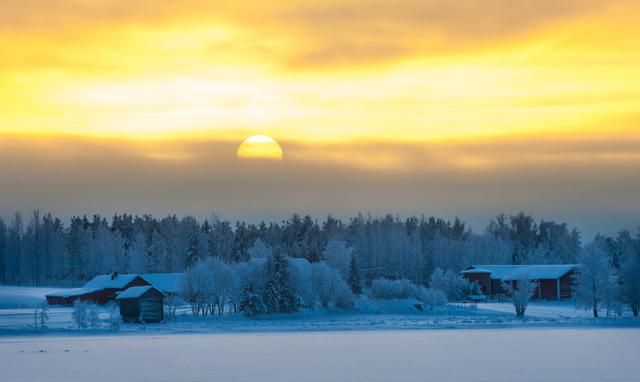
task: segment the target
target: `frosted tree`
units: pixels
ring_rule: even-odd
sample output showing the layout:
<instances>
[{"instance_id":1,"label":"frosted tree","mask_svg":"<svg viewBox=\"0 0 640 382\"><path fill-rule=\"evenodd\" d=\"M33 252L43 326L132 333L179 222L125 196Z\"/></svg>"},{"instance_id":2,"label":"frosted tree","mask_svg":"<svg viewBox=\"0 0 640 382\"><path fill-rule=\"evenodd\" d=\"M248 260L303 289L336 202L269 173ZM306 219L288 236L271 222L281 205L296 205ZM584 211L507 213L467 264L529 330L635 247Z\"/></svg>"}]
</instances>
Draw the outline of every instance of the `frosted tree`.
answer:
<instances>
[{"instance_id":1,"label":"frosted tree","mask_svg":"<svg viewBox=\"0 0 640 382\"><path fill-rule=\"evenodd\" d=\"M34 326L35 330L45 331L48 328L47 323L50 318L48 314L49 307L46 302L39 304L35 307L34 314Z\"/></svg>"},{"instance_id":2,"label":"frosted tree","mask_svg":"<svg viewBox=\"0 0 640 382\"><path fill-rule=\"evenodd\" d=\"M40 303L39 311L40 309L39 316L39 320L40 328L41 330L45 330L48 328L47 324L50 318L49 313L48 315L49 310L49 306L46 302L41 304Z\"/></svg>"},{"instance_id":3,"label":"frosted tree","mask_svg":"<svg viewBox=\"0 0 640 382\"><path fill-rule=\"evenodd\" d=\"M598 317L599 309L600 305L604 303L611 286L612 281L610 278L612 272L606 252L596 243L587 244L578 258L580 266L576 278L576 285L574 289L574 296L578 305L586 309L591 309L594 317Z\"/></svg>"},{"instance_id":4,"label":"frosted tree","mask_svg":"<svg viewBox=\"0 0 640 382\"><path fill-rule=\"evenodd\" d=\"M441 290L446 296L449 301L458 301L464 299L467 293L474 288L470 284L470 282L459 274L451 271L444 271L438 267L430 277L429 285L431 289Z\"/></svg>"},{"instance_id":5,"label":"frosted tree","mask_svg":"<svg viewBox=\"0 0 640 382\"><path fill-rule=\"evenodd\" d=\"M348 247L344 241L340 240L330 240L327 244L326 248L323 253L323 257L327 265L339 271L342 275L344 279L347 279L349 274L349 268L352 256L352 249Z\"/></svg>"},{"instance_id":6,"label":"frosted tree","mask_svg":"<svg viewBox=\"0 0 640 382\"><path fill-rule=\"evenodd\" d=\"M620 269L621 293L621 299L623 303L628 304L633 314L636 318L640 313L640 252L635 252L628 254Z\"/></svg>"},{"instance_id":7,"label":"frosted tree","mask_svg":"<svg viewBox=\"0 0 640 382\"><path fill-rule=\"evenodd\" d=\"M419 287L417 294L417 298L428 306L432 310L437 306L441 306L445 305L448 301L446 295L441 290L429 288Z\"/></svg>"},{"instance_id":8,"label":"frosted tree","mask_svg":"<svg viewBox=\"0 0 640 382\"><path fill-rule=\"evenodd\" d=\"M114 331L118 331L120 327L120 319L119 306L117 303L113 302L107 305L107 307L109 312L109 319L108 321L109 325L109 329Z\"/></svg>"},{"instance_id":9,"label":"frosted tree","mask_svg":"<svg viewBox=\"0 0 640 382\"><path fill-rule=\"evenodd\" d=\"M266 245L262 239L257 239L252 247L248 249L248 251L250 258L267 258L271 255L272 251L270 247Z\"/></svg>"},{"instance_id":10,"label":"frosted tree","mask_svg":"<svg viewBox=\"0 0 640 382\"><path fill-rule=\"evenodd\" d=\"M538 286L538 283L530 279L526 273L518 275L513 279L502 283L502 287L510 297L515 309L517 317L524 317L527 308L530 300Z\"/></svg>"},{"instance_id":11,"label":"frosted tree","mask_svg":"<svg viewBox=\"0 0 640 382\"><path fill-rule=\"evenodd\" d=\"M208 286L210 301L217 309L219 316L224 313L225 306L230 299L230 298L240 287L240 283L238 277L230 266L220 260L214 259L208 259L205 263L206 271L208 275ZM211 308L209 312L213 314L213 310Z\"/></svg>"},{"instance_id":12,"label":"frosted tree","mask_svg":"<svg viewBox=\"0 0 640 382\"><path fill-rule=\"evenodd\" d=\"M88 326L88 311L86 303L80 301L76 301L73 307L74 309L72 313L72 317L79 329L86 329Z\"/></svg>"},{"instance_id":13,"label":"frosted tree","mask_svg":"<svg viewBox=\"0 0 640 382\"><path fill-rule=\"evenodd\" d=\"M324 262L320 262L312 264L312 285L316 296L322 307L326 309L333 305L339 308L349 308L353 306L354 298L350 289L340 274L339 271L330 267Z\"/></svg>"},{"instance_id":14,"label":"frosted tree","mask_svg":"<svg viewBox=\"0 0 640 382\"><path fill-rule=\"evenodd\" d=\"M100 321L99 317L98 308L96 305L91 304L88 308L87 320L90 328L95 329L100 327Z\"/></svg>"},{"instance_id":15,"label":"frosted tree","mask_svg":"<svg viewBox=\"0 0 640 382\"><path fill-rule=\"evenodd\" d=\"M196 316L207 313L205 308L209 292L209 276L205 266L201 262L191 267L185 272L181 281L180 293L184 300L191 306L192 314Z\"/></svg>"},{"instance_id":16,"label":"frosted tree","mask_svg":"<svg viewBox=\"0 0 640 382\"><path fill-rule=\"evenodd\" d=\"M381 299L404 299L417 297L417 287L411 280L405 279L392 280L380 278L373 281L371 285L371 292L372 296Z\"/></svg>"}]
</instances>

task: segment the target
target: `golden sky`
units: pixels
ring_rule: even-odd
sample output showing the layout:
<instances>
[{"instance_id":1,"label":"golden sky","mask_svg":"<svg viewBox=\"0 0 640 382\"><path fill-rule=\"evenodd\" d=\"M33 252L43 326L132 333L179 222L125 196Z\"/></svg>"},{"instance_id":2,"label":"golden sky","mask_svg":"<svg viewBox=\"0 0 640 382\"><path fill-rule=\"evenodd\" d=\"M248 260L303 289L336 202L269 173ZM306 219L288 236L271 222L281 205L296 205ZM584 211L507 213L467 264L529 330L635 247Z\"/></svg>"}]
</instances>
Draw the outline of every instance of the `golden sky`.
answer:
<instances>
[{"instance_id":1,"label":"golden sky","mask_svg":"<svg viewBox=\"0 0 640 382\"><path fill-rule=\"evenodd\" d=\"M357 171L384 170L389 178L412 172L424 175L436 168L443 172L461 171L475 179L504 174L505 166L548 166L595 179L590 191L614 186L597 183L598 174L583 174L596 164L609 174L638 175L640 126L640 2L633 0L475 0L471 1L405 0L250 1L2 0L0 18L0 146L3 157L14 151L50 158L64 171L74 164L65 160L82 156L87 145L110 147L102 160L117 157L125 145L127 154L163 169L170 163L197 169L198 148L205 144L235 146L252 133L270 135L283 145L284 157L324 169L333 166ZM620 199L632 203L640 181L634 182ZM526 198L522 207L490 202L484 209L529 208ZM589 202L603 201L616 190L607 189ZM21 204L5 198L0 212ZM540 180L552 188L558 184L547 178ZM46 205L35 193L29 201ZM321 186L327 188L340 180L334 179ZM411 210L411 205L387 208Z\"/></svg>"}]
</instances>

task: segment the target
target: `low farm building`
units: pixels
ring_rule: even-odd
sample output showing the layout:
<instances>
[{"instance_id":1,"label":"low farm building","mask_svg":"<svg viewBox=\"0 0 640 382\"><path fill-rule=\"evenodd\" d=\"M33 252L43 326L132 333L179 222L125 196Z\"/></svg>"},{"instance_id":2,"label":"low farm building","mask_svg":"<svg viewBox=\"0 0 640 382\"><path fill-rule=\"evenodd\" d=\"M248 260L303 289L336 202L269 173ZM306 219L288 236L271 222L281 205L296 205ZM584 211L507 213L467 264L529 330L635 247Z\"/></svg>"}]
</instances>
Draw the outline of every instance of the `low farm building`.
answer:
<instances>
[{"instance_id":1,"label":"low farm building","mask_svg":"<svg viewBox=\"0 0 640 382\"><path fill-rule=\"evenodd\" d=\"M175 295L179 293L183 273L134 274L119 274L115 272L107 275L99 275L95 277L80 288L68 289L46 295L46 298L49 305L71 305L77 301L87 302L99 304L105 304L109 302L114 301L119 294L133 287L144 286L152 286L166 295Z\"/></svg>"},{"instance_id":2,"label":"low farm building","mask_svg":"<svg viewBox=\"0 0 640 382\"><path fill-rule=\"evenodd\" d=\"M137 274L123 274L114 273L107 275L99 275L95 277L80 288L68 289L46 295L48 305L73 305L76 301L89 302L99 304L104 304L115 300L117 293L121 292L131 287L149 285L149 282Z\"/></svg>"},{"instance_id":3,"label":"low farm building","mask_svg":"<svg viewBox=\"0 0 640 382\"><path fill-rule=\"evenodd\" d=\"M159 322L163 320L164 302L165 294L158 289L150 285L144 286L131 287L119 294L116 298L119 304L120 313L124 322L142 322L146 323Z\"/></svg>"},{"instance_id":4,"label":"low farm building","mask_svg":"<svg viewBox=\"0 0 640 382\"><path fill-rule=\"evenodd\" d=\"M539 285L531 298L545 300L566 300L572 298L572 291L574 284L574 275L579 266L575 264L563 264L559 265L473 265L461 272L461 275L470 281L475 282L479 285L483 293L487 296L494 296L504 294L505 292L502 286L503 282L513 282L524 276L528 279L536 281Z\"/></svg>"}]
</instances>

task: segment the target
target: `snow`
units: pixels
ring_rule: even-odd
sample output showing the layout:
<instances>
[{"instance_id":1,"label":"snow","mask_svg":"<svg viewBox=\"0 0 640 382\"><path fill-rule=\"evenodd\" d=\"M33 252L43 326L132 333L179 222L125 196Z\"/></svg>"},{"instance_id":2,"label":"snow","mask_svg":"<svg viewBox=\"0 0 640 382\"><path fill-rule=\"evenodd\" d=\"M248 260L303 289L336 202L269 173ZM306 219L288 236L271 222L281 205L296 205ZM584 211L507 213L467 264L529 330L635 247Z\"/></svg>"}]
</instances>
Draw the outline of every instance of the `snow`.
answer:
<instances>
[{"instance_id":1,"label":"snow","mask_svg":"<svg viewBox=\"0 0 640 382\"><path fill-rule=\"evenodd\" d=\"M158 289L165 293L176 294L180 292L182 280L184 273L158 273L154 274L142 274L142 277L148 282Z\"/></svg>"},{"instance_id":2,"label":"snow","mask_svg":"<svg viewBox=\"0 0 640 382\"><path fill-rule=\"evenodd\" d=\"M47 295L55 297L62 297L79 296L106 289L119 289L123 288L137 277L140 275L137 274L123 274L113 277L110 275L98 275L86 283L83 287L61 290L56 290L47 294Z\"/></svg>"},{"instance_id":3,"label":"snow","mask_svg":"<svg viewBox=\"0 0 640 382\"><path fill-rule=\"evenodd\" d=\"M12 286L0 285L0 309L13 308L33 307L46 301L46 295L56 291L60 291L60 288L38 287L32 287Z\"/></svg>"},{"instance_id":4,"label":"snow","mask_svg":"<svg viewBox=\"0 0 640 382\"><path fill-rule=\"evenodd\" d=\"M525 275L531 279L557 279L563 276L578 267L580 265L572 264L563 264L561 265L475 265L462 273L484 273L491 272L491 279L506 280L514 280L519 278L519 276Z\"/></svg>"},{"instance_id":5,"label":"snow","mask_svg":"<svg viewBox=\"0 0 640 382\"><path fill-rule=\"evenodd\" d=\"M526 316L540 318L560 319L573 318L590 318L593 312L576 308L574 302L531 302L527 308L526 312ZM512 304L508 303L485 303L476 305L480 311L486 311L512 313L514 309Z\"/></svg>"},{"instance_id":6,"label":"snow","mask_svg":"<svg viewBox=\"0 0 640 382\"><path fill-rule=\"evenodd\" d=\"M56 290L55 292L47 293L47 296L58 297L62 297L66 298L72 296L80 296L91 293L101 290L101 288L94 288L83 287L79 288L73 288L62 290Z\"/></svg>"},{"instance_id":7,"label":"snow","mask_svg":"<svg viewBox=\"0 0 640 382\"><path fill-rule=\"evenodd\" d=\"M137 287L132 287L120 293L116 298L116 300L134 298L140 297L141 296L147 292L152 289L156 289L161 293L163 293L157 289L152 286L139 286Z\"/></svg>"},{"instance_id":8,"label":"snow","mask_svg":"<svg viewBox=\"0 0 640 382\"><path fill-rule=\"evenodd\" d=\"M95 277L91 280L85 284L84 288L94 288L99 290L106 289L119 289L123 288L140 275L137 274L119 274L114 278L110 275L99 275Z\"/></svg>"},{"instance_id":9,"label":"snow","mask_svg":"<svg viewBox=\"0 0 640 382\"><path fill-rule=\"evenodd\" d=\"M640 350L640 329L508 329L504 330L465 330L304 333L166 335L116 336L77 336L0 338L0 368L3 380L15 382L32 381L50 382L79 381L105 382L134 380L155 381L262 381L266 382L313 381L452 381L481 381L504 382L520 381L609 382L640 380L640 364L636 361Z\"/></svg>"}]
</instances>

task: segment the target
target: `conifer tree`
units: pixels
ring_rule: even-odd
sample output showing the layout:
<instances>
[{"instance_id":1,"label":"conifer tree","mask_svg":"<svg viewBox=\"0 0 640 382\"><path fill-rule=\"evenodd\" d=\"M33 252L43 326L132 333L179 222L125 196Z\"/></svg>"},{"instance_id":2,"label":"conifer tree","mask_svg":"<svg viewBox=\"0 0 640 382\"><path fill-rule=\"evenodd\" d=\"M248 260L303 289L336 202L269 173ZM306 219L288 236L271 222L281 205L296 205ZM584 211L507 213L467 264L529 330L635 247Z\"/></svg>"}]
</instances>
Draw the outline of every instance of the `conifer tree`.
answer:
<instances>
[{"instance_id":1,"label":"conifer tree","mask_svg":"<svg viewBox=\"0 0 640 382\"><path fill-rule=\"evenodd\" d=\"M300 305L300 301L293 288L291 281L291 276L288 259L277 249L267 261L267 281L264 292L264 304L268 313L289 313L298 311Z\"/></svg>"},{"instance_id":2,"label":"conifer tree","mask_svg":"<svg viewBox=\"0 0 640 382\"><path fill-rule=\"evenodd\" d=\"M249 316L254 316L265 312L265 307L259 295L256 291L252 282L247 282L242 286L241 299L239 309L244 315Z\"/></svg>"},{"instance_id":3,"label":"conifer tree","mask_svg":"<svg viewBox=\"0 0 640 382\"><path fill-rule=\"evenodd\" d=\"M359 295L362 293L362 289L359 272L357 263L357 259L355 255L352 255L350 265L348 281L348 284L352 291L355 295Z\"/></svg>"}]
</instances>

